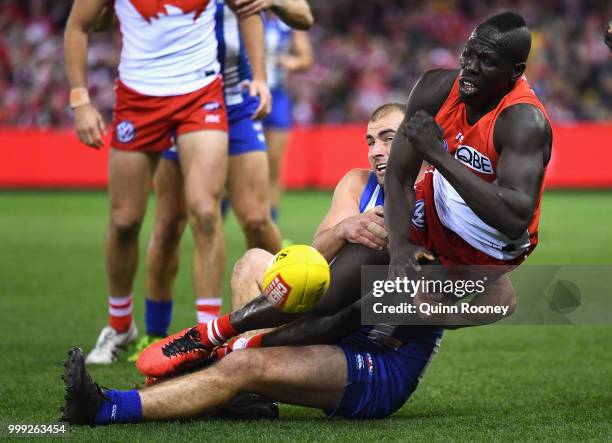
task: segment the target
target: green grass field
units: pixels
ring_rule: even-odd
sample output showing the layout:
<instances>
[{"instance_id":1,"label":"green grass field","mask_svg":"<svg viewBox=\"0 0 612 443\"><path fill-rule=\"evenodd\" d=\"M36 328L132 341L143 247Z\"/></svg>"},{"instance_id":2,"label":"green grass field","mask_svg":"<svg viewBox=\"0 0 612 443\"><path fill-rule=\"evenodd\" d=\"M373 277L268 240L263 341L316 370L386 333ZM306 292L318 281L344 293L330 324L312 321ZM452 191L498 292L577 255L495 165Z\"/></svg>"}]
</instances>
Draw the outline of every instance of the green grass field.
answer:
<instances>
[{"instance_id":1,"label":"green grass field","mask_svg":"<svg viewBox=\"0 0 612 443\"><path fill-rule=\"evenodd\" d=\"M72 428L70 438L85 441L240 441L270 441L525 440L612 440L612 326L490 326L447 332L439 353L415 394L402 409L387 420L358 422L325 419L320 411L283 405L280 419L272 422L229 422L208 420L94 428ZM107 215L107 195L95 192L0 192L0 362L0 423L49 423L57 420L64 390L60 377L67 348L77 345L89 350L106 318L106 291L103 264L103 238ZM532 264L611 264L612 193L583 192L547 193L543 201L540 245L528 262ZM281 227L286 237L298 242L310 242L313 232L326 210L331 194L320 192L289 193L284 200ZM183 240L182 267L177 280L173 330L192 324L195 317L188 262L192 247L189 235ZM92 368L92 374L102 385L128 389L142 381L134 367L123 359L116 366ZM244 243L233 217L225 224L229 258L232 263L243 253ZM137 277L135 314L139 324L143 328L144 273L141 268ZM150 233L151 221L148 217L141 238L142 252Z\"/></svg>"}]
</instances>

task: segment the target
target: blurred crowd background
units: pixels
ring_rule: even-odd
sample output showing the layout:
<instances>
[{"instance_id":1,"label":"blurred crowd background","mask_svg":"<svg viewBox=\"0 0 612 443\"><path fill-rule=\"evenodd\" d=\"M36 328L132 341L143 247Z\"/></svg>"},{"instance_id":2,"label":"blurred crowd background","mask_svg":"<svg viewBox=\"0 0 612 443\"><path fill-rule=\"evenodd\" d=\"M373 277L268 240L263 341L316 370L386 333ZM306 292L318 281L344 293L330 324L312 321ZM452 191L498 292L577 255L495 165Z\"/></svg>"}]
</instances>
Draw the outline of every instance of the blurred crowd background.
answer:
<instances>
[{"instance_id":1,"label":"blurred crowd background","mask_svg":"<svg viewBox=\"0 0 612 443\"><path fill-rule=\"evenodd\" d=\"M295 122L304 124L366 121L374 108L387 101L405 101L411 88L421 73L430 68L455 68L464 42L474 26L487 17L503 10L511 9L523 14L532 32L533 42L526 75L555 122L612 120L612 56L603 42L604 26L612 16L612 0L480 0L333 0L311 0L316 22L309 34L318 59L310 71L290 77L289 88L295 100L293 115ZM67 103L69 88L65 76L63 60L63 28L72 2L68 0L0 0L0 125L56 127L72 125L72 115ZM118 32L95 34L91 40L89 59L89 89L94 102L109 122L114 96L113 87L120 43Z\"/></svg>"}]
</instances>

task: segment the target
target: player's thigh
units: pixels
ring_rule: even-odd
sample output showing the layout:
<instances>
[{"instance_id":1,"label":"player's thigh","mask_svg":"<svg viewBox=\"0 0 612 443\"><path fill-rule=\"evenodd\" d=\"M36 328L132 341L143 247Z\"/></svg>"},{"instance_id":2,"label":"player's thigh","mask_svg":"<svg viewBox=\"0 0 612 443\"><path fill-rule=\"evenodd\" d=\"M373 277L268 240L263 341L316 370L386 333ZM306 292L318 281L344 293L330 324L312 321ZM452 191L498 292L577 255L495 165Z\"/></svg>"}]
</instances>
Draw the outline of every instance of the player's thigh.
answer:
<instances>
[{"instance_id":1,"label":"player's thigh","mask_svg":"<svg viewBox=\"0 0 612 443\"><path fill-rule=\"evenodd\" d=\"M345 355L340 347L331 345L317 345L298 347L276 347L241 350L229 355L227 363L235 370L247 370L249 374L245 387L245 391L256 392L280 402L329 410L334 409L339 403L342 398L347 380L348 369Z\"/></svg>"},{"instance_id":2,"label":"player's thigh","mask_svg":"<svg viewBox=\"0 0 612 443\"><path fill-rule=\"evenodd\" d=\"M280 159L285 146L288 140L289 136L289 132L287 129L277 128L270 128L265 130L267 144L268 144L269 159L270 161L271 167L275 165L280 167ZM275 172L271 170L270 172Z\"/></svg>"},{"instance_id":3,"label":"player's thigh","mask_svg":"<svg viewBox=\"0 0 612 443\"><path fill-rule=\"evenodd\" d=\"M163 157L160 161L154 177L154 186L156 198L156 223L160 223L166 225L174 225L180 222L186 218L186 212L184 195L183 176L178 161L172 160Z\"/></svg>"},{"instance_id":4,"label":"player's thigh","mask_svg":"<svg viewBox=\"0 0 612 443\"><path fill-rule=\"evenodd\" d=\"M227 173L228 158L227 145L227 133L219 130L202 130L181 134L176 140L178 148L181 168L184 177L185 193L188 206L196 200L211 204L220 199L224 186Z\"/></svg>"},{"instance_id":5,"label":"player's thigh","mask_svg":"<svg viewBox=\"0 0 612 443\"><path fill-rule=\"evenodd\" d=\"M268 163L266 151L255 151L229 157L229 170L227 182L227 189L232 206L237 216L240 220L244 220L245 218L258 216L263 217L269 215L269 195L268 172Z\"/></svg>"},{"instance_id":6,"label":"player's thigh","mask_svg":"<svg viewBox=\"0 0 612 443\"><path fill-rule=\"evenodd\" d=\"M111 148L109 160L109 176L108 187L112 221L119 224L128 224L138 222L144 215L146 208L152 178L159 159L159 153L147 153L135 151L127 151Z\"/></svg>"}]
</instances>

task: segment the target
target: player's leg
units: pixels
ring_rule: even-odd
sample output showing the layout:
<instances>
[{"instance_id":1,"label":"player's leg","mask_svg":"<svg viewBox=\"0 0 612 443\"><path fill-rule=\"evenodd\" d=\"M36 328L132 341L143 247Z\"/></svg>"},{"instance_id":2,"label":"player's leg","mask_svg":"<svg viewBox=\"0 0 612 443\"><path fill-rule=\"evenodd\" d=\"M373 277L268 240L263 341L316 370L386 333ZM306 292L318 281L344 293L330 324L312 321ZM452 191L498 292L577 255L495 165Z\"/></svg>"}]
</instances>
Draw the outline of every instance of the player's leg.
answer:
<instances>
[{"instance_id":1,"label":"player's leg","mask_svg":"<svg viewBox=\"0 0 612 443\"><path fill-rule=\"evenodd\" d=\"M238 394L244 392L259 393L272 400L327 410L333 409L341 400L347 378L347 362L343 352L338 346L311 346L307 347L286 347L246 350L234 353L209 368L150 387L139 392L142 404L142 419L151 421L193 417L211 414L224 405Z\"/></svg>"},{"instance_id":2,"label":"player's leg","mask_svg":"<svg viewBox=\"0 0 612 443\"><path fill-rule=\"evenodd\" d=\"M110 215L105 244L107 277L109 289L109 325L103 329L94 348L88 356L87 363L111 363L115 361L120 350L135 339L137 334L132 318L132 286L138 263L138 237L146 209L151 181L160 154L150 154L133 151L125 151L111 148L109 163L109 183L108 188L110 203Z\"/></svg>"},{"instance_id":3,"label":"player's leg","mask_svg":"<svg viewBox=\"0 0 612 443\"><path fill-rule=\"evenodd\" d=\"M147 250L146 265L146 279L147 293L145 301L145 316L146 334L139 341L134 352L127 360L136 361L140 353L153 342L168 335L168 330L172 316L172 290L179 264L179 245L186 223L187 218L184 200L183 180L175 151L167 151L163 154L153 179L156 201L155 217L151 236Z\"/></svg>"},{"instance_id":4,"label":"player's leg","mask_svg":"<svg viewBox=\"0 0 612 443\"><path fill-rule=\"evenodd\" d=\"M147 299L157 301L171 301L173 283L177 273L179 264L179 244L185 228L187 216L184 198L183 178L178 161L162 158L154 178L154 185L156 200L156 210L152 233L147 252Z\"/></svg>"},{"instance_id":5,"label":"player's leg","mask_svg":"<svg viewBox=\"0 0 612 443\"><path fill-rule=\"evenodd\" d=\"M232 311L236 310L245 305L262 293L262 281L265 270L273 258L272 254L262 249L248 249L243 256L238 260L234 266L230 282L231 292L231 305Z\"/></svg>"},{"instance_id":6,"label":"player's leg","mask_svg":"<svg viewBox=\"0 0 612 443\"><path fill-rule=\"evenodd\" d=\"M194 287L197 298L220 298L225 262L219 262L217 258L219 249L224 240L221 229L220 202L226 178L227 166L227 133L217 130L201 130L182 134L177 137L177 143L181 168L184 178L185 194L188 216L194 239L196 253L192 266Z\"/></svg>"},{"instance_id":7,"label":"player's leg","mask_svg":"<svg viewBox=\"0 0 612 443\"><path fill-rule=\"evenodd\" d=\"M230 156L229 161L229 173L227 183L228 194L234 211L244 233L248 248L261 248L270 252L275 253L280 249L281 243L280 233L270 214L270 207L268 177L268 159L265 151L254 151Z\"/></svg>"},{"instance_id":8,"label":"player's leg","mask_svg":"<svg viewBox=\"0 0 612 443\"><path fill-rule=\"evenodd\" d=\"M268 148L269 173L270 191L270 199L272 211L272 216L276 219L278 215L278 210L280 203L282 191L282 186L280 178L284 150L288 140L290 132L286 129L270 128L265 131Z\"/></svg>"},{"instance_id":9,"label":"player's leg","mask_svg":"<svg viewBox=\"0 0 612 443\"><path fill-rule=\"evenodd\" d=\"M276 223L278 212L282 191L282 185L280 179L283 155L289 137L292 121L291 123L292 106L291 99L284 89L272 89L273 106L270 114L264 121L265 135L268 146L269 174L270 186L270 199L273 219Z\"/></svg>"},{"instance_id":10,"label":"player's leg","mask_svg":"<svg viewBox=\"0 0 612 443\"><path fill-rule=\"evenodd\" d=\"M64 380L66 387L66 400L63 419L73 424L102 424L145 421L157 421L210 415L226 405L239 394L249 392L261 394L273 400L332 411L341 401L348 376L347 363L343 350L336 346L312 346L308 347L284 347L241 351L230 355L220 362L202 370L169 380L139 391L107 391L102 394L86 372L79 349L71 350L65 363Z\"/></svg>"}]
</instances>

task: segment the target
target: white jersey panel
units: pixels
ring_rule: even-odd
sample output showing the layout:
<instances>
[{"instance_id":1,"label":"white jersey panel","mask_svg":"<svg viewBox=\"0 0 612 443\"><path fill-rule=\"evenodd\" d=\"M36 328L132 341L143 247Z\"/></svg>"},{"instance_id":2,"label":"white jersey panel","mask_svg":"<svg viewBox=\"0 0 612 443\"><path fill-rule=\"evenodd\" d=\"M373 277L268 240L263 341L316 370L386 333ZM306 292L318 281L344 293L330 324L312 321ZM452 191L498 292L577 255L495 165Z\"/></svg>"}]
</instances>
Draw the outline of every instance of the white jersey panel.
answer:
<instances>
[{"instance_id":1,"label":"white jersey panel","mask_svg":"<svg viewBox=\"0 0 612 443\"><path fill-rule=\"evenodd\" d=\"M214 80L220 68L217 59L217 43L214 24L215 2L211 0L196 19L196 11L184 12L179 7L161 2L156 15L147 19L132 2L140 0L115 0L115 12L119 19L122 38L122 47L119 68L119 79L128 87L144 95L157 96L167 96L187 94L205 86Z\"/></svg>"},{"instance_id":2,"label":"white jersey panel","mask_svg":"<svg viewBox=\"0 0 612 443\"><path fill-rule=\"evenodd\" d=\"M476 215L455 189L442 175L438 170L434 170L433 182L434 200L437 215L444 226L454 232L470 245L490 256L500 260L512 260L524 253L530 247L530 237L527 230L519 239L511 240L499 231L487 224Z\"/></svg>"}]
</instances>

